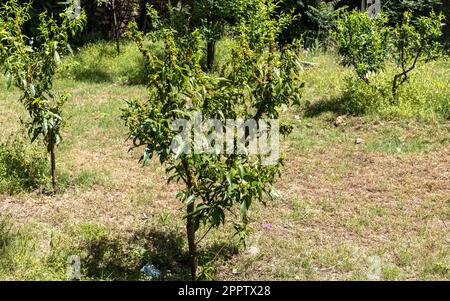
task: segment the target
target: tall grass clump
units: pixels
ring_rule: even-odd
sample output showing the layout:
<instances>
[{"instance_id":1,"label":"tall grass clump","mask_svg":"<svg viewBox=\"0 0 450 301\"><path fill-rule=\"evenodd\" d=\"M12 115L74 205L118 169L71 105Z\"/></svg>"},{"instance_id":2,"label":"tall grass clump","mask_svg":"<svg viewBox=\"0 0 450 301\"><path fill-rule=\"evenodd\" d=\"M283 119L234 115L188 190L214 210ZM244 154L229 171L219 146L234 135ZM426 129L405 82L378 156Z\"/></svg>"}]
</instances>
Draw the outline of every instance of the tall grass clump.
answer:
<instances>
[{"instance_id":1,"label":"tall grass clump","mask_svg":"<svg viewBox=\"0 0 450 301\"><path fill-rule=\"evenodd\" d=\"M387 67L385 71L374 79L371 86L365 85L358 81L355 81L354 77L348 77L345 81L345 87L343 97L341 103L341 108L348 113L355 114L376 114L386 117L414 117L427 118L450 119L450 78L447 73L450 68L450 62L448 56L437 61L429 63L419 68L416 74L412 75L408 81L398 90L398 97L396 102L392 102L390 97L391 79L394 72L393 68Z\"/></svg>"},{"instance_id":2,"label":"tall grass clump","mask_svg":"<svg viewBox=\"0 0 450 301\"><path fill-rule=\"evenodd\" d=\"M9 243L11 236L11 228L12 228L7 217L3 216L0 216L0 258L2 254L4 247Z\"/></svg>"},{"instance_id":3,"label":"tall grass clump","mask_svg":"<svg viewBox=\"0 0 450 301\"><path fill-rule=\"evenodd\" d=\"M14 134L0 143L0 193L14 194L22 192L28 192L46 187L49 183L49 179L47 172L49 165L48 159L45 150L41 149L37 144L30 144L24 134Z\"/></svg>"},{"instance_id":4,"label":"tall grass clump","mask_svg":"<svg viewBox=\"0 0 450 301\"><path fill-rule=\"evenodd\" d=\"M21 281L27 281L32 280L36 281L45 280L67 280L67 257L75 251L71 248L70 241L65 241L69 246L63 245L58 236L48 233L44 236L50 238L50 242L42 239L43 229L34 224L28 224L21 227L14 227L10 218L11 217L0 214L0 281L10 280Z\"/></svg>"},{"instance_id":5,"label":"tall grass clump","mask_svg":"<svg viewBox=\"0 0 450 301\"><path fill-rule=\"evenodd\" d=\"M142 84L146 82L145 61L132 43L126 42L123 43L120 54L117 53L115 43L106 41L101 41L88 44L76 51L74 57L70 57L63 61L63 69L59 77L69 79L73 79L77 81L100 83L110 82L114 83L135 84ZM151 48L158 52L158 45L154 44Z\"/></svg>"}]
</instances>

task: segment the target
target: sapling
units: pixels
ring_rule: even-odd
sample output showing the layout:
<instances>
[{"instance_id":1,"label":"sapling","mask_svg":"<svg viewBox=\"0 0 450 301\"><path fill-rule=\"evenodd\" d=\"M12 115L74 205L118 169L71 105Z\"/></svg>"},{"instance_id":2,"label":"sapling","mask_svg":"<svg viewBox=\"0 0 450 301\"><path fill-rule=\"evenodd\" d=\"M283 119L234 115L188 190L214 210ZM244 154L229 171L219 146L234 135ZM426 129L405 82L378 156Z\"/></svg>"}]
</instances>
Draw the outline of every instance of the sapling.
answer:
<instances>
[{"instance_id":1,"label":"sapling","mask_svg":"<svg viewBox=\"0 0 450 301\"><path fill-rule=\"evenodd\" d=\"M416 68L419 63L433 60L442 55L442 47L439 40L442 35L442 30L444 15L432 12L429 17L423 16L413 19L411 12L405 12L403 22L389 26L388 19L382 14L373 18L362 12L353 11L343 14L338 20L334 36L338 46L338 51L342 58L342 65L347 66L352 66L359 79L372 87L371 76L376 76L385 69L386 63L392 60L395 64L396 69L392 82L392 101L396 101L398 97L398 88L408 81L410 73Z\"/></svg>"},{"instance_id":2,"label":"sapling","mask_svg":"<svg viewBox=\"0 0 450 301\"><path fill-rule=\"evenodd\" d=\"M389 30L386 26L388 21L386 17L382 15L376 18L372 19L364 12L351 11L343 13L338 19L336 23L336 28L333 34L337 44L339 53L342 57L342 64L345 66L351 66L360 80L369 85L371 84L370 76L378 73L384 68L386 59L388 58L389 40Z\"/></svg>"},{"instance_id":3,"label":"sapling","mask_svg":"<svg viewBox=\"0 0 450 301\"><path fill-rule=\"evenodd\" d=\"M295 45L279 49L276 43L276 36L292 17L280 14L276 19L271 18L276 7L273 1L255 1L259 12L242 21L236 31L236 43L232 50L232 56L219 75L208 74L202 70L200 60L205 55L200 31L196 30L179 40L173 28L162 26L147 36L152 40L162 40L164 44L163 54L158 56L145 47L144 37L135 24L131 27L132 37L148 62L148 101L129 100L123 111L123 117L129 129L129 137L133 142L134 147L145 147L141 159L145 164L156 154L161 164L165 164L168 181L183 182L183 189L176 195L185 206L186 231L190 258L191 275L194 280L197 276L198 258L198 245L207 235L210 230L224 225L228 215L239 217L234 224L235 233L244 241L247 230L250 206L255 200L264 204L275 196L274 180L281 172L284 156L278 156L278 150L260 153L250 151L250 145L254 146L252 138L257 137L261 144L263 136L271 141L272 146L276 146L278 132L287 135L293 130L291 126L278 122L281 112L288 106L299 101L303 86L300 80L300 65ZM252 120L259 128L229 126L239 120ZM152 20L158 20L156 12L151 10ZM197 237L198 229L204 229L203 233Z\"/></svg>"},{"instance_id":4,"label":"sapling","mask_svg":"<svg viewBox=\"0 0 450 301\"><path fill-rule=\"evenodd\" d=\"M66 92L55 94L53 90L54 77L61 62L61 55L70 51L69 38L74 35L83 28L85 21L84 11L77 15L73 15L73 8L69 7L66 11L60 14L58 21L44 12L39 15L39 24L36 37L29 37L24 30L31 17L31 3L22 4L17 0L10 0L0 8L0 66L5 72L8 87L13 86L17 87L22 93L20 100L29 113L29 120L24 121L32 142L41 137L43 142L47 149L51 159L51 173L53 190L56 190L57 183L56 174L56 148L61 141L61 129L64 123L63 116L63 106L69 97Z\"/></svg>"},{"instance_id":5,"label":"sapling","mask_svg":"<svg viewBox=\"0 0 450 301\"><path fill-rule=\"evenodd\" d=\"M116 46L116 51L119 55L121 50L120 45L120 40L122 35L125 28L124 24L126 24L130 18L131 19L134 12L138 11L139 7L143 5L147 1L135 0L94 0L95 5L100 7L104 7L108 10L110 14L111 32L114 38Z\"/></svg>"},{"instance_id":6,"label":"sapling","mask_svg":"<svg viewBox=\"0 0 450 301\"><path fill-rule=\"evenodd\" d=\"M409 74L415 69L420 62L427 62L436 59L442 55L442 46L439 40L442 35L442 30L443 22L445 18L443 14L438 15L432 11L429 17L421 16L414 23L411 12L405 12L403 22L399 24L391 31L392 35L393 55L396 65L399 70L395 74L392 85L392 95L395 100L397 97L397 92L400 86L406 82L409 78Z\"/></svg>"}]
</instances>

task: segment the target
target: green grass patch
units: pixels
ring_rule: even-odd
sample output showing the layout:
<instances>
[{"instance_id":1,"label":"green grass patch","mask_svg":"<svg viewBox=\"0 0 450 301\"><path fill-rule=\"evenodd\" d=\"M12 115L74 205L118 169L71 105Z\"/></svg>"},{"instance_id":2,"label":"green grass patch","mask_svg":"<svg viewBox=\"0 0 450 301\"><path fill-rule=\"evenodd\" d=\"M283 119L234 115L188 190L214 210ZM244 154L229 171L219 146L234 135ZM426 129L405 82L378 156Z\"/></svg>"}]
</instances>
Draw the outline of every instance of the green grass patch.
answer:
<instances>
[{"instance_id":1,"label":"green grass patch","mask_svg":"<svg viewBox=\"0 0 450 301\"><path fill-rule=\"evenodd\" d=\"M145 61L137 48L133 42L123 42L121 46L121 52L117 54L115 43L111 42L104 41L88 44L75 52L75 56L66 58L63 65L59 77L83 82L96 83L102 83L119 82L131 84L144 83L146 78L145 73Z\"/></svg>"},{"instance_id":2,"label":"green grass patch","mask_svg":"<svg viewBox=\"0 0 450 301\"><path fill-rule=\"evenodd\" d=\"M420 67L411 74L409 81L404 84L398 92L398 99L392 99L391 93L393 73L393 68L389 67L381 74L372 76L372 82L369 86L341 67L336 67L336 61L322 59L317 69L305 73L305 82L316 87L307 89L305 95L308 106L307 111L307 116L316 116L326 112L333 112L337 114L345 114L360 115L375 114L386 119L395 118L405 118L418 117L427 119L450 119L450 79L448 72L450 65L450 57L445 57ZM323 79L324 83L316 83Z\"/></svg>"},{"instance_id":3,"label":"green grass patch","mask_svg":"<svg viewBox=\"0 0 450 301\"><path fill-rule=\"evenodd\" d=\"M49 183L49 162L45 148L37 142L30 145L30 140L24 135L19 132L0 142L0 193L16 194L45 188Z\"/></svg>"}]
</instances>

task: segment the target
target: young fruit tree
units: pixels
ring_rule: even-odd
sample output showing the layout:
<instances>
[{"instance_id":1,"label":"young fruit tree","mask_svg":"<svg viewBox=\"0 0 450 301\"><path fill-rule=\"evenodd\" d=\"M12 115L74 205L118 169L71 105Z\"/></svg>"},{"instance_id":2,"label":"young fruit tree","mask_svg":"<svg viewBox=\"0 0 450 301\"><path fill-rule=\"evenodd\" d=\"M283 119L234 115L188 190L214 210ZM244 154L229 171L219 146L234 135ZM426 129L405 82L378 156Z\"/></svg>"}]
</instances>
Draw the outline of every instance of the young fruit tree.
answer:
<instances>
[{"instance_id":1,"label":"young fruit tree","mask_svg":"<svg viewBox=\"0 0 450 301\"><path fill-rule=\"evenodd\" d=\"M362 12L353 11L343 14L338 20L334 36L337 43L339 53L342 57L342 64L346 66L352 66L358 77L368 85L371 86L371 76L375 76L385 68L388 61L393 61L395 68L395 73L392 81L391 98L394 103L397 99L399 87L409 79L409 75L421 62L425 63L435 59L442 55L442 46L440 42L444 17L442 13L438 15L433 12L428 16L421 16L414 19L410 12L404 12L403 22L390 25L387 17L382 14L373 18Z\"/></svg>"},{"instance_id":2,"label":"young fruit tree","mask_svg":"<svg viewBox=\"0 0 450 301\"><path fill-rule=\"evenodd\" d=\"M399 24L391 31L392 35L393 56L398 70L394 77L392 87L392 96L396 99L398 88L409 79L409 75L417 66L421 62L425 63L435 59L442 55L442 47L440 40L442 33L443 22L445 18L442 13L437 16L435 12L431 12L429 17L421 16L413 23L411 12L404 12L403 22Z\"/></svg>"},{"instance_id":3,"label":"young fruit tree","mask_svg":"<svg viewBox=\"0 0 450 301\"><path fill-rule=\"evenodd\" d=\"M120 54L120 40L122 36L123 32L126 27L126 23L132 18L133 12L138 11L140 6L147 1L137 0L95 0L94 2L96 6L106 8L109 13L110 17L111 31L113 37L115 41L117 54Z\"/></svg>"},{"instance_id":4,"label":"young fruit tree","mask_svg":"<svg viewBox=\"0 0 450 301\"><path fill-rule=\"evenodd\" d=\"M176 196L184 205L191 275L194 280L197 276L198 260L198 245L212 228L217 228L225 224L227 213L237 218L234 223L236 234L243 240L246 234L249 221L249 209L255 201L265 204L275 196L274 179L280 175L284 156L278 156L278 134L287 135L292 131L292 127L278 121L285 108L300 101L303 85L300 79L300 64L296 45L279 48L275 40L282 28L292 20L291 16L282 14L273 19L273 13L276 7L273 1L254 1L258 12L241 21L236 30L236 42L232 49L232 56L220 74L209 74L202 70L200 61L206 54L203 45L204 38L199 31L194 31L183 39L177 39L173 28L163 26L148 35L149 40L165 42L162 55L157 55L145 47L144 37L135 24L131 28L132 36L148 63L148 101L129 100L122 116L129 129L129 136L135 147L145 147L141 160L146 164L155 155L159 157L159 162L165 165L169 182L181 182L183 188ZM158 20L156 12L151 10L152 20ZM204 233L196 235L201 228Z\"/></svg>"},{"instance_id":5,"label":"young fruit tree","mask_svg":"<svg viewBox=\"0 0 450 301\"><path fill-rule=\"evenodd\" d=\"M182 39L186 37L196 30L200 31L206 43L206 60L204 66L208 71L212 71L215 59L216 45L217 41L229 30L236 24L239 14L250 8L245 4L252 1L244 0L229 1L227 0L199 0L197 1L178 1L175 6L169 1L165 7L168 13L159 21L166 24L159 25L168 26L175 30L176 37Z\"/></svg>"},{"instance_id":6,"label":"young fruit tree","mask_svg":"<svg viewBox=\"0 0 450 301\"><path fill-rule=\"evenodd\" d=\"M32 142L41 137L51 157L51 173L53 190L56 190L56 148L61 141L61 129L64 123L63 116L63 106L69 97L66 92L55 94L53 90L53 82L55 74L61 61L61 55L71 50L68 42L69 38L74 35L83 28L85 21L84 13L76 14L73 7L69 6L66 11L60 14L57 21L46 13L42 13L38 16L39 22L36 36L31 37L26 34L26 26L32 17L31 12L32 8L31 3L23 4L17 0L10 0L0 8L0 67L5 71L8 87L13 86L17 87L22 93L20 100L29 113L29 120L24 122Z\"/></svg>"},{"instance_id":7,"label":"young fruit tree","mask_svg":"<svg viewBox=\"0 0 450 301\"><path fill-rule=\"evenodd\" d=\"M217 42L225 32L227 25L234 25L239 8L240 1L214 0L200 0L192 2L191 14L194 25L202 30L203 35L206 41L207 52L206 59L206 68L210 71L212 71L215 59L216 42Z\"/></svg>"}]
</instances>

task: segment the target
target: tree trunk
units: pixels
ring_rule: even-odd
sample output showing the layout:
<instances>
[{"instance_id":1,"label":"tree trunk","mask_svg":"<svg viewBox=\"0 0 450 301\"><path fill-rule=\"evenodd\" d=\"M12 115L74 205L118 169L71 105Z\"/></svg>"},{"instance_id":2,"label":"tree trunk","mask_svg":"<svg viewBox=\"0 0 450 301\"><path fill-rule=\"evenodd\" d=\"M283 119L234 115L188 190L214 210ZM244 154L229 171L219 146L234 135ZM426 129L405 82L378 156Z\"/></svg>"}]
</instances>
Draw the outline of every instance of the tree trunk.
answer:
<instances>
[{"instance_id":1,"label":"tree trunk","mask_svg":"<svg viewBox=\"0 0 450 301\"><path fill-rule=\"evenodd\" d=\"M52 143L50 150L51 164L51 169L52 185L53 191L56 192L57 185L56 166L56 147L55 143Z\"/></svg>"},{"instance_id":2,"label":"tree trunk","mask_svg":"<svg viewBox=\"0 0 450 301\"><path fill-rule=\"evenodd\" d=\"M212 71L214 65L215 55L215 46L216 42L212 40L211 40L207 42L207 67L208 71Z\"/></svg>"},{"instance_id":3,"label":"tree trunk","mask_svg":"<svg viewBox=\"0 0 450 301\"><path fill-rule=\"evenodd\" d=\"M191 202L187 207L187 217L186 230L188 242L189 254L190 257L189 260L190 267L192 280L196 280L196 277L198 265L198 261L197 246L195 238L195 234L196 230L192 215L195 209L195 202ZM193 179L187 159L183 159L182 162L186 175L186 179L185 181L188 188L193 188L195 181L195 179Z\"/></svg>"},{"instance_id":4,"label":"tree trunk","mask_svg":"<svg viewBox=\"0 0 450 301\"><path fill-rule=\"evenodd\" d=\"M114 0L112 0L111 5L112 5L113 19L113 28L114 26L113 32L116 43L116 46L117 54L120 54L120 49L119 30L119 26L117 18L117 8Z\"/></svg>"},{"instance_id":5,"label":"tree trunk","mask_svg":"<svg viewBox=\"0 0 450 301\"><path fill-rule=\"evenodd\" d=\"M140 6L139 23L139 29L144 32L146 31L147 27L147 17L146 0L141 0Z\"/></svg>"},{"instance_id":6,"label":"tree trunk","mask_svg":"<svg viewBox=\"0 0 450 301\"><path fill-rule=\"evenodd\" d=\"M197 248L195 238L195 226L193 222L193 218L190 216L194 211L195 207L195 203L192 203L187 206L187 214L188 214L186 227L190 259L189 260L192 280L196 279L197 270L198 266L198 259Z\"/></svg>"}]
</instances>

